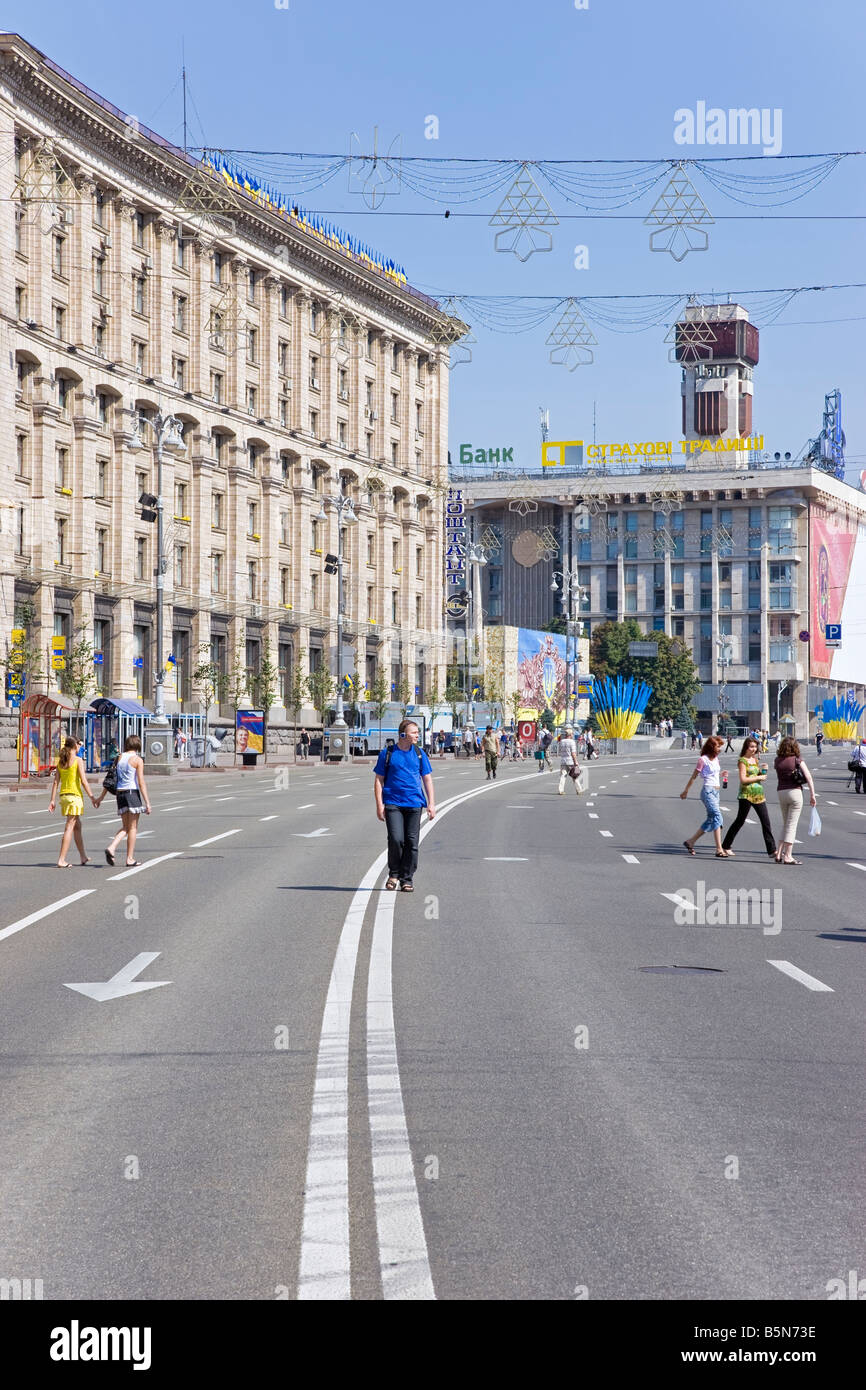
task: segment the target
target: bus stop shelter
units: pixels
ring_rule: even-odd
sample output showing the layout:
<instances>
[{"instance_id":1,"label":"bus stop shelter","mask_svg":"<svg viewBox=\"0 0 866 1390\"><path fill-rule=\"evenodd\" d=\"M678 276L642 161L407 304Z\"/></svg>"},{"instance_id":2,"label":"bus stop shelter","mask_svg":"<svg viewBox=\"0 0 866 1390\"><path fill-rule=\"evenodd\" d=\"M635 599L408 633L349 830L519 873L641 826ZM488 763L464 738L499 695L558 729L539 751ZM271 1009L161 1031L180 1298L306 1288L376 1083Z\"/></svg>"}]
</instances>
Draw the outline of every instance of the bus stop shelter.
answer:
<instances>
[{"instance_id":1,"label":"bus stop shelter","mask_svg":"<svg viewBox=\"0 0 866 1390\"><path fill-rule=\"evenodd\" d=\"M144 746L144 722L151 717L151 712L136 700L129 698L97 697L87 710L84 734L86 767L89 772L95 772L107 768L111 762L123 749L126 738L133 734L139 735Z\"/></svg>"},{"instance_id":2,"label":"bus stop shelter","mask_svg":"<svg viewBox=\"0 0 866 1390\"><path fill-rule=\"evenodd\" d=\"M55 692L51 694L33 694L27 697L21 707L19 730L19 779L24 780L51 775L55 766L71 713L74 709L73 703L65 697Z\"/></svg>"}]
</instances>

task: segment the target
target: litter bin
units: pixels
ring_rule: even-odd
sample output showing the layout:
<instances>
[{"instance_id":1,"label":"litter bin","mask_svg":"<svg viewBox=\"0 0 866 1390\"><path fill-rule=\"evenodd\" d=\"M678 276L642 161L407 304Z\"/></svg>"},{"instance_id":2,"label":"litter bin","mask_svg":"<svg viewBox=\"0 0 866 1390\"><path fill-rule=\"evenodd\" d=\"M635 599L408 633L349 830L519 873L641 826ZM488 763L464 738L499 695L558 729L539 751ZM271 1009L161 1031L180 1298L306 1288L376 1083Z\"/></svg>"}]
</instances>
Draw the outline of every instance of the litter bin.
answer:
<instances>
[{"instance_id":1,"label":"litter bin","mask_svg":"<svg viewBox=\"0 0 866 1390\"><path fill-rule=\"evenodd\" d=\"M202 768L204 764L205 750L205 739L202 737L192 737L189 741L189 759L191 768Z\"/></svg>"}]
</instances>

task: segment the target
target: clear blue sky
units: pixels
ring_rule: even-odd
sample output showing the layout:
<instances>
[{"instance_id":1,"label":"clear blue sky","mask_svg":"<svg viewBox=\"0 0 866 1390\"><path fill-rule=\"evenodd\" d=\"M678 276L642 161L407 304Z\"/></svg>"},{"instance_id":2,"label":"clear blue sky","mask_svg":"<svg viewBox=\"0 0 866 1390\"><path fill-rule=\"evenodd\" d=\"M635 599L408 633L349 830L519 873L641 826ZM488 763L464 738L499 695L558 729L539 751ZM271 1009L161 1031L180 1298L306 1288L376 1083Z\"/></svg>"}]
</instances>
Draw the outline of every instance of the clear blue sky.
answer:
<instances>
[{"instance_id":1,"label":"clear blue sky","mask_svg":"<svg viewBox=\"0 0 866 1390\"><path fill-rule=\"evenodd\" d=\"M347 153L352 130L369 150L375 125L384 144L401 135L403 155L589 159L663 158L737 153L729 148L685 149L674 142L674 111L695 106L782 108L785 155L866 148L862 101L866 6L861 0L720 0L699 6L664 0L589 0L589 10L577 11L572 0L421 0L290 0L286 10L267 0L228 4L220 0L151 0L145 8L43 0L39 7L11 0L2 20L78 78L168 138L181 141L180 65L183 41L192 96L191 145ZM640 221L565 220L553 232L553 250L524 262L495 252L488 221L502 194L466 206L483 218L394 216L394 212L433 211L436 206L408 192L385 201L386 216L365 214L342 174L332 184L301 199L405 264L410 282L423 288L477 294L589 295L741 290L866 280L863 222L719 222L710 231L710 250L675 261L649 252L648 231ZM452 371L451 445L514 445L517 464L538 466L538 405L550 407L552 438L591 438L594 401L600 441L679 438L679 381L660 327L629 335L596 330L595 364L572 373L548 362L547 326L511 337L477 328L473 362ZM796 450L819 430L824 394L837 385L843 393L851 481L866 464L866 408L863 389L866 291L802 295L762 335L753 420L770 450ZM864 160L849 160L805 198L779 212L864 215ZM759 212L735 203L702 182L699 189L714 214ZM573 248L588 245L590 269L575 270ZM439 118L439 140L424 139L425 116ZM545 188L556 212L579 211ZM647 214L659 187L629 210Z\"/></svg>"}]
</instances>

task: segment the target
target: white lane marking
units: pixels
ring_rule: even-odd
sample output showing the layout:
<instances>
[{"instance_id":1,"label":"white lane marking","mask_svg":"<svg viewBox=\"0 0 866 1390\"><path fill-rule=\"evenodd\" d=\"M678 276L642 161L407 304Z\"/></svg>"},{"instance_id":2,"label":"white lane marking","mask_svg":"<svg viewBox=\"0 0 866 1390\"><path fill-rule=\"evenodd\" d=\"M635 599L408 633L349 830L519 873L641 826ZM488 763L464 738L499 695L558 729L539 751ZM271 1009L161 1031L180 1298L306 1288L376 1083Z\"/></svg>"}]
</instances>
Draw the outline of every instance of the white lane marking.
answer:
<instances>
[{"instance_id":1,"label":"white lane marking","mask_svg":"<svg viewBox=\"0 0 866 1390\"><path fill-rule=\"evenodd\" d=\"M0 845L0 849L4 849L14 847L18 845L31 843L53 837L58 836L63 834L63 830L61 829L38 836L14 841Z\"/></svg>"},{"instance_id":2,"label":"white lane marking","mask_svg":"<svg viewBox=\"0 0 866 1390\"><path fill-rule=\"evenodd\" d=\"M604 837L608 837L608 838L612 837L613 833L608 830L600 830L599 833Z\"/></svg>"},{"instance_id":3,"label":"white lane marking","mask_svg":"<svg viewBox=\"0 0 866 1390\"><path fill-rule=\"evenodd\" d=\"M506 807L508 809L534 809L534 807L530 805L521 805L513 804Z\"/></svg>"},{"instance_id":4,"label":"white lane marking","mask_svg":"<svg viewBox=\"0 0 866 1390\"><path fill-rule=\"evenodd\" d=\"M344 778L342 779L346 781L350 781L361 780L360 776L351 776L353 777Z\"/></svg>"},{"instance_id":5,"label":"white lane marking","mask_svg":"<svg viewBox=\"0 0 866 1390\"><path fill-rule=\"evenodd\" d=\"M485 856L485 862L528 862L527 857L492 856Z\"/></svg>"},{"instance_id":6,"label":"white lane marking","mask_svg":"<svg viewBox=\"0 0 866 1390\"><path fill-rule=\"evenodd\" d=\"M660 895L668 899L680 908L685 908L693 911L697 911L697 904L676 893L662 892Z\"/></svg>"},{"instance_id":7,"label":"white lane marking","mask_svg":"<svg viewBox=\"0 0 866 1390\"><path fill-rule=\"evenodd\" d=\"M847 861L847 867L852 867L866 872L866 865L854 862Z\"/></svg>"},{"instance_id":8,"label":"white lane marking","mask_svg":"<svg viewBox=\"0 0 866 1390\"><path fill-rule=\"evenodd\" d=\"M623 779L627 778L631 775L629 774L623 774Z\"/></svg>"},{"instance_id":9,"label":"white lane marking","mask_svg":"<svg viewBox=\"0 0 866 1390\"><path fill-rule=\"evenodd\" d=\"M854 810L856 811L854 813L860 816L866 816L866 812L858 810Z\"/></svg>"},{"instance_id":10,"label":"white lane marking","mask_svg":"<svg viewBox=\"0 0 866 1390\"><path fill-rule=\"evenodd\" d=\"M612 779L612 781L611 785L613 785L617 783L618 779Z\"/></svg>"},{"instance_id":11,"label":"white lane marking","mask_svg":"<svg viewBox=\"0 0 866 1390\"><path fill-rule=\"evenodd\" d=\"M595 807L595 803L594 801L590 801L586 803L586 805L587 809L591 809Z\"/></svg>"},{"instance_id":12,"label":"white lane marking","mask_svg":"<svg viewBox=\"0 0 866 1390\"><path fill-rule=\"evenodd\" d=\"M639 864L639 859L632 854L625 853L622 856L625 862L632 864Z\"/></svg>"},{"instance_id":13,"label":"white lane marking","mask_svg":"<svg viewBox=\"0 0 866 1390\"><path fill-rule=\"evenodd\" d=\"M169 859L180 856L181 851L176 851L160 856L134 867L126 869L122 872L117 874L108 876L107 881L112 881L121 880L154 866Z\"/></svg>"},{"instance_id":14,"label":"white lane marking","mask_svg":"<svg viewBox=\"0 0 866 1390\"><path fill-rule=\"evenodd\" d=\"M259 818L260 823L263 822L270 821L280 817L277 815L270 815L263 817Z\"/></svg>"},{"instance_id":15,"label":"white lane marking","mask_svg":"<svg viewBox=\"0 0 866 1390\"><path fill-rule=\"evenodd\" d=\"M375 916L367 988L367 1069L373 1188L383 1295L385 1300L431 1300L435 1297L405 1115L398 1060L393 1007L392 960L393 931L396 894L381 891Z\"/></svg>"},{"instance_id":16,"label":"white lane marking","mask_svg":"<svg viewBox=\"0 0 866 1390\"><path fill-rule=\"evenodd\" d=\"M350 1013L359 943L365 915L376 881L388 861L385 851L378 856L362 880L347 911L334 959L323 1015L317 1059L309 1137L303 1211L301 1248L297 1300L347 1300L351 1299L348 1158L348 1089ZM455 796L437 808L436 820L421 829L421 838L455 806L494 788L495 782Z\"/></svg>"},{"instance_id":17,"label":"white lane marking","mask_svg":"<svg viewBox=\"0 0 866 1390\"><path fill-rule=\"evenodd\" d=\"M166 814L170 813L178 809L182 809L191 803L176 803L170 807L165 808L161 808L161 813Z\"/></svg>"},{"instance_id":18,"label":"white lane marking","mask_svg":"<svg viewBox=\"0 0 866 1390\"><path fill-rule=\"evenodd\" d=\"M96 891L96 889L85 889L74 893L43 908L11 924L0 931L0 941L12 935L47 916L64 908Z\"/></svg>"},{"instance_id":19,"label":"white lane marking","mask_svg":"<svg viewBox=\"0 0 866 1390\"><path fill-rule=\"evenodd\" d=\"M173 796L183 795L187 793L183 790L177 789L179 790L174 790L168 791L164 794L168 797Z\"/></svg>"},{"instance_id":20,"label":"white lane marking","mask_svg":"<svg viewBox=\"0 0 866 1390\"><path fill-rule=\"evenodd\" d=\"M65 983L65 987L80 993L98 1002L113 999L162 987L173 982L169 981L138 981L134 978L159 956L161 952L142 952L107 981L91 982Z\"/></svg>"},{"instance_id":21,"label":"white lane marking","mask_svg":"<svg viewBox=\"0 0 866 1390\"><path fill-rule=\"evenodd\" d=\"M597 819L599 818L599 814L594 812L590 812L588 816L588 818L593 819Z\"/></svg>"},{"instance_id":22,"label":"white lane marking","mask_svg":"<svg viewBox=\"0 0 866 1390\"><path fill-rule=\"evenodd\" d=\"M343 794L338 796L334 799L345 799L349 798L353 794Z\"/></svg>"},{"instance_id":23,"label":"white lane marking","mask_svg":"<svg viewBox=\"0 0 866 1390\"><path fill-rule=\"evenodd\" d=\"M775 967L785 974L804 985L809 989L814 991L835 992L832 988L811 975L801 970L788 961L784 960L768 960L768 963Z\"/></svg>"},{"instance_id":24,"label":"white lane marking","mask_svg":"<svg viewBox=\"0 0 866 1390\"><path fill-rule=\"evenodd\" d=\"M293 837L298 838L316 838L332 834L327 827L321 827L311 832L298 832L294 833Z\"/></svg>"},{"instance_id":25,"label":"white lane marking","mask_svg":"<svg viewBox=\"0 0 866 1390\"><path fill-rule=\"evenodd\" d=\"M221 789L233 784L230 781L229 783L217 784L211 784L216 789Z\"/></svg>"},{"instance_id":26,"label":"white lane marking","mask_svg":"<svg viewBox=\"0 0 866 1390\"><path fill-rule=\"evenodd\" d=\"M295 808L299 810L304 809L310 809L314 807L316 803L306 803Z\"/></svg>"},{"instance_id":27,"label":"white lane marking","mask_svg":"<svg viewBox=\"0 0 866 1390\"><path fill-rule=\"evenodd\" d=\"M827 800L826 804L832 805L837 807L838 803L832 800Z\"/></svg>"},{"instance_id":28,"label":"white lane marking","mask_svg":"<svg viewBox=\"0 0 866 1390\"><path fill-rule=\"evenodd\" d=\"M606 784L600 784L598 790L601 790L606 789Z\"/></svg>"},{"instance_id":29,"label":"white lane marking","mask_svg":"<svg viewBox=\"0 0 866 1390\"><path fill-rule=\"evenodd\" d=\"M203 847L215 842L242 832L241 828L233 829L192 844L191 848Z\"/></svg>"},{"instance_id":30,"label":"white lane marking","mask_svg":"<svg viewBox=\"0 0 866 1390\"><path fill-rule=\"evenodd\" d=\"M234 799L236 799L232 796L226 796L224 797L214 798L216 801L223 802Z\"/></svg>"},{"instance_id":31,"label":"white lane marking","mask_svg":"<svg viewBox=\"0 0 866 1390\"><path fill-rule=\"evenodd\" d=\"M25 813L29 816L50 814L49 808L42 808L42 809Z\"/></svg>"}]
</instances>

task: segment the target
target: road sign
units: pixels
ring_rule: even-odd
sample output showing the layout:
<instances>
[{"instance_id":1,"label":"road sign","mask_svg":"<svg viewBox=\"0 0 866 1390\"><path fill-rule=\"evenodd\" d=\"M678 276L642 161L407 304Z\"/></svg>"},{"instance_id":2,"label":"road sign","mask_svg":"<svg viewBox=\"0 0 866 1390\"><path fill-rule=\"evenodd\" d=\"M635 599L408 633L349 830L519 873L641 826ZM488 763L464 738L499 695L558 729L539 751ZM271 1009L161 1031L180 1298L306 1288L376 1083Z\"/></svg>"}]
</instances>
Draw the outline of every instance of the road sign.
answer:
<instances>
[{"instance_id":1,"label":"road sign","mask_svg":"<svg viewBox=\"0 0 866 1390\"><path fill-rule=\"evenodd\" d=\"M66 666L65 657L59 653L52 654L51 664L53 669L58 670L65 670Z\"/></svg>"},{"instance_id":2,"label":"road sign","mask_svg":"<svg viewBox=\"0 0 866 1390\"><path fill-rule=\"evenodd\" d=\"M634 641L629 643L628 650L628 654L633 657L640 657L644 658L657 659L658 655L658 643L649 641L644 642L640 641Z\"/></svg>"},{"instance_id":3,"label":"road sign","mask_svg":"<svg viewBox=\"0 0 866 1390\"><path fill-rule=\"evenodd\" d=\"M133 657L133 667L137 669L143 668L143 657Z\"/></svg>"},{"instance_id":4,"label":"road sign","mask_svg":"<svg viewBox=\"0 0 866 1390\"><path fill-rule=\"evenodd\" d=\"M65 652L66 647L66 639L62 636L53 636L51 642L52 650L59 653Z\"/></svg>"},{"instance_id":5,"label":"road sign","mask_svg":"<svg viewBox=\"0 0 866 1390\"><path fill-rule=\"evenodd\" d=\"M26 637L26 629L12 629L11 634L11 640L13 645L18 645L24 642Z\"/></svg>"},{"instance_id":6,"label":"road sign","mask_svg":"<svg viewBox=\"0 0 866 1390\"><path fill-rule=\"evenodd\" d=\"M534 742L537 734L537 725L535 721L524 720L519 722L518 729L518 736L521 742Z\"/></svg>"},{"instance_id":7,"label":"road sign","mask_svg":"<svg viewBox=\"0 0 866 1390\"><path fill-rule=\"evenodd\" d=\"M104 654L101 652L95 652L93 659L95 665L102 665L104 661Z\"/></svg>"},{"instance_id":8,"label":"road sign","mask_svg":"<svg viewBox=\"0 0 866 1390\"><path fill-rule=\"evenodd\" d=\"M842 628L841 623L827 623L825 629L825 646L828 648L841 648Z\"/></svg>"},{"instance_id":9,"label":"road sign","mask_svg":"<svg viewBox=\"0 0 866 1390\"><path fill-rule=\"evenodd\" d=\"M594 677L588 676L578 678L578 698L591 698L594 686Z\"/></svg>"}]
</instances>

